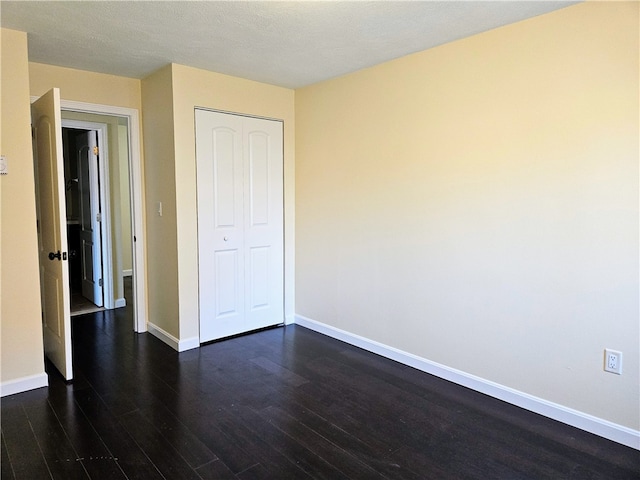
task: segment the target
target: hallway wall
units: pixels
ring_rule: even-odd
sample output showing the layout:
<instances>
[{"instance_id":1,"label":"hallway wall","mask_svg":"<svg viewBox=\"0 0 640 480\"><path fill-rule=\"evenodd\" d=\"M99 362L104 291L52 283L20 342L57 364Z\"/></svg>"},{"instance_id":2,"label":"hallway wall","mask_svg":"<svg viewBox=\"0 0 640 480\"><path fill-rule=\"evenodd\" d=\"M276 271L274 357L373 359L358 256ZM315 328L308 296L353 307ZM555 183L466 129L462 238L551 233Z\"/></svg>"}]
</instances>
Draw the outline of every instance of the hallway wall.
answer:
<instances>
[{"instance_id":1,"label":"hallway wall","mask_svg":"<svg viewBox=\"0 0 640 480\"><path fill-rule=\"evenodd\" d=\"M47 384L44 363L36 217L34 173L31 137L31 122L29 92L27 37L26 33L0 29L1 64L0 69L0 107L1 112L0 151L7 158L9 174L0 176L0 383L3 395L18 389L36 388Z\"/></svg>"}]
</instances>

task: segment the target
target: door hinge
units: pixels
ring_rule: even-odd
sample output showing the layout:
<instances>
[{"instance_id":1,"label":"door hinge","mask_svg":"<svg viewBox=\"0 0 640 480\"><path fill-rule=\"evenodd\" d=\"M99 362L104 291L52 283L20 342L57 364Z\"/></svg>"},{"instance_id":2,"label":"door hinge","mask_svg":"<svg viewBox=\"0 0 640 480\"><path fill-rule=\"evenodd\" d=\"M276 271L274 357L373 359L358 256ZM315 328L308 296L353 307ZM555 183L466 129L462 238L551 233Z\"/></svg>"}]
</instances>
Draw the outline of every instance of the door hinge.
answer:
<instances>
[{"instance_id":1,"label":"door hinge","mask_svg":"<svg viewBox=\"0 0 640 480\"><path fill-rule=\"evenodd\" d=\"M93 153L95 156L99 155L99 148L98 146L94 146L93 149Z\"/></svg>"},{"instance_id":2,"label":"door hinge","mask_svg":"<svg viewBox=\"0 0 640 480\"><path fill-rule=\"evenodd\" d=\"M99 279L98 283L101 288L103 285L103 279L101 279L103 278Z\"/></svg>"},{"instance_id":3,"label":"door hinge","mask_svg":"<svg viewBox=\"0 0 640 480\"><path fill-rule=\"evenodd\" d=\"M102 218L101 213L97 213L96 217L96 221L99 223L101 222Z\"/></svg>"}]
</instances>

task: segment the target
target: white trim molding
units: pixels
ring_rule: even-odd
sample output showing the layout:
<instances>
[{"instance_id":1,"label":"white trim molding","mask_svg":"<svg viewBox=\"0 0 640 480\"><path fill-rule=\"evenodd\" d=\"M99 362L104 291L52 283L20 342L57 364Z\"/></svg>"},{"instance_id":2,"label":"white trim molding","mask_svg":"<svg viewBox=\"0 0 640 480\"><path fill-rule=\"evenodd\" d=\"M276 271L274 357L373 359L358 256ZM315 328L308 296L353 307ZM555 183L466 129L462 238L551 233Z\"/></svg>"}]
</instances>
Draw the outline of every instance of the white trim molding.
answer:
<instances>
[{"instance_id":1,"label":"white trim molding","mask_svg":"<svg viewBox=\"0 0 640 480\"><path fill-rule=\"evenodd\" d=\"M123 298L119 298L115 299L114 306L114 308L121 308L126 306L126 298L122 297Z\"/></svg>"},{"instance_id":2,"label":"white trim molding","mask_svg":"<svg viewBox=\"0 0 640 480\"><path fill-rule=\"evenodd\" d=\"M180 352L200 347L199 337L193 337L181 340L177 338L160 327L148 321L147 325L149 333L177 351Z\"/></svg>"},{"instance_id":3,"label":"white trim molding","mask_svg":"<svg viewBox=\"0 0 640 480\"><path fill-rule=\"evenodd\" d=\"M194 349L200 347L200 341L199 336L195 336L197 337L192 337L180 340L178 346L178 352L182 352L188 350Z\"/></svg>"},{"instance_id":4,"label":"white trim molding","mask_svg":"<svg viewBox=\"0 0 640 480\"><path fill-rule=\"evenodd\" d=\"M528 394L441 364L426 359L311 319L300 315L295 315L295 323L312 330L422 371L509 403L544 416L633 448L640 451L640 431L632 429Z\"/></svg>"},{"instance_id":5,"label":"white trim molding","mask_svg":"<svg viewBox=\"0 0 640 480\"><path fill-rule=\"evenodd\" d=\"M24 392L31 390L48 386L48 375L44 372L40 374L23 377L5 382L0 383L0 396L3 397Z\"/></svg>"}]
</instances>

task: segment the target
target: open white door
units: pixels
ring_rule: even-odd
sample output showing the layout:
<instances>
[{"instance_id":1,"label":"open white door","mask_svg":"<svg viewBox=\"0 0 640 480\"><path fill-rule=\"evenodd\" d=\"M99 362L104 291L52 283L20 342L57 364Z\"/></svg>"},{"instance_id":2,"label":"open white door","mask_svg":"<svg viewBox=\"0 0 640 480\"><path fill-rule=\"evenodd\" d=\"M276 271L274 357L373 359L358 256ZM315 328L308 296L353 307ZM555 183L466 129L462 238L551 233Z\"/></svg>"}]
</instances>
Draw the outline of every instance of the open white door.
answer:
<instances>
[{"instance_id":1,"label":"open white door","mask_svg":"<svg viewBox=\"0 0 640 480\"><path fill-rule=\"evenodd\" d=\"M82 274L82 295L99 307L103 307L103 285L100 228L100 195L98 181L98 155L96 135L96 131L89 131L76 137L76 145L78 164L78 174L80 221L81 260Z\"/></svg>"},{"instance_id":2,"label":"open white door","mask_svg":"<svg viewBox=\"0 0 640 480\"><path fill-rule=\"evenodd\" d=\"M42 296L44 343L45 353L67 381L72 379L72 359L69 280L67 253L67 240L64 172L59 89L55 87L32 104L32 118L34 133L34 149L39 220L39 256Z\"/></svg>"}]
</instances>

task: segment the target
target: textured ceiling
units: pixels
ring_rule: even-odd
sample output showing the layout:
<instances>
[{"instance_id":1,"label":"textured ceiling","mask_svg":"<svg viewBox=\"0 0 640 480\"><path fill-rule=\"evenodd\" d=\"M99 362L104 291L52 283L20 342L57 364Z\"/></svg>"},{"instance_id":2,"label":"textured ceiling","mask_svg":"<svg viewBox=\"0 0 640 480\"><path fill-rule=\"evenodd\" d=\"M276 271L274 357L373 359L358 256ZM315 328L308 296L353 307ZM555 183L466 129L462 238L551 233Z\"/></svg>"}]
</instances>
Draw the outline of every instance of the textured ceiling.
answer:
<instances>
[{"instance_id":1,"label":"textured ceiling","mask_svg":"<svg viewBox=\"0 0 640 480\"><path fill-rule=\"evenodd\" d=\"M268 1L152 1L71 1L30 2L1 0L0 5L0 23L2 27L28 32L30 61L137 78L142 78L161 67L172 62L286 87L296 88L348 73L392 59L564 7L577 2L531 1L444 1L375 1L302 1L290 2Z\"/></svg>"}]
</instances>

